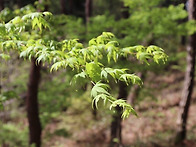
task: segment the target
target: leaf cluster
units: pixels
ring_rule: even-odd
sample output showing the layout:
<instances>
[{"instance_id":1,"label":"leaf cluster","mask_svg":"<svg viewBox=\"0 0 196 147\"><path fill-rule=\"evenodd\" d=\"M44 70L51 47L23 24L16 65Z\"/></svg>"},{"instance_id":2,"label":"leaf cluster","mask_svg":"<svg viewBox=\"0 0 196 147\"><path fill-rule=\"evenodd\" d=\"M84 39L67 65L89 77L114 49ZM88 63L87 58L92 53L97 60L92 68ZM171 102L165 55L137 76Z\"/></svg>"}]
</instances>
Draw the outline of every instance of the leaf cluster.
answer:
<instances>
[{"instance_id":1,"label":"leaf cluster","mask_svg":"<svg viewBox=\"0 0 196 147\"><path fill-rule=\"evenodd\" d=\"M109 89L109 85L105 83L109 83L108 77L111 76L115 82L121 81L126 83L127 85L132 84L137 84L141 86L142 82L140 78L134 74L129 74L127 69L117 69L107 66L112 61L116 62L122 57L134 56L139 60L148 64L150 64L150 59L158 63L161 61L166 62L168 57L160 47L154 46L145 47L143 46L138 46L122 48L113 34L109 32L104 32L99 36L90 40L88 46L86 47L76 39L58 41L45 39L40 36L28 38L22 36L26 33L30 34L33 32L25 27L31 25L32 29L36 30L38 28L41 33L44 28L50 28L47 19L51 17L51 12L32 12L34 13L27 14L21 17L17 16L11 20L7 23L2 23L0 28L0 32L2 32L0 36L1 42L0 42L3 50L12 49L17 49L21 57L30 59L34 57L38 63L40 62L52 64L51 71L69 67L74 70L77 69L77 73L74 77L76 80L78 77L87 79L93 83L93 87L91 93L92 98L93 96L93 101L97 104L100 99L104 100L104 102L111 102L111 108L118 106L123 107L123 111L122 118L128 117L130 113L136 114L132 106L126 103L125 100L115 98L110 94ZM106 57L108 62L102 62Z\"/></svg>"}]
</instances>

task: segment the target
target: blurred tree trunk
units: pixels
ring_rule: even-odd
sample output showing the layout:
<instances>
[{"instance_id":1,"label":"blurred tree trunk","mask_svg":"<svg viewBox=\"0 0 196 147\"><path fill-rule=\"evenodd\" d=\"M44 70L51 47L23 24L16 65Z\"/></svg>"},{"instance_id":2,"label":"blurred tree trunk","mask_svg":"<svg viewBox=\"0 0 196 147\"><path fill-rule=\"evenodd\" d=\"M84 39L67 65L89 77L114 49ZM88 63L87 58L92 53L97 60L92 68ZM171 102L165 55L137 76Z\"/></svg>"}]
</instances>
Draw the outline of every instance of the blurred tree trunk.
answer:
<instances>
[{"instance_id":1,"label":"blurred tree trunk","mask_svg":"<svg viewBox=\"0 0 196 147\"><path fill-rule=\"evenodd\" d=\"M91 0L86 0L85 3L85 21L87 25L89 23L89 19L92 15L92 5L93 1Z\"/></svg>"},{"instance_id":2,"label":"blurred tree trunk","mask_svg":"<svg viewBox=\"0 0 196 147\"><path fill-rule=\"evenodd\" d=\"M29 145L34 144L37 146L35 147L40 147L41 145L41 132L42 130L40 121L39 116L38 96L38 88L40 77L40 72L41 66L40 64L36 65L36 59L32 59L31 64L30 74L29 79L27 95L26 106L27 104L27 114L29 125Z\"/></svg>"},{"instance_id":3,"label":"blurred tree trunk","mask_svg":"<svg viewBox=\"0 0 196 147\"><path fill-rule=\"evenodd\" d=\"M42 129L40 120L39 116L39 112L38 95L38 91L39 83L41 75L41 63L36 63L36 58L32 58L31 61L31 66L29 78L26 103L27 107L27 114L29 125L29 145L34 144L37 146L35 147L40 147L41 145L41 139ZM43 11L47 11L48 7L47 2L45 5L45 10ZM44 1L40 0L38 1L41 3ZM42 10L37 10L40 11Z\"/></svg>"},{"instance_id":4,"label":"blurred tree trunk","mask_svg":"<svg viewBox=\"0 0 196 147\"><path fill-rule=\"evenodd\" d=\"M121 130L122 130L121 122L122 120L121 116L122 114L122 108L121 108L117 106L115 109L115 114L113 114L112 119L111 128L111 132L110 147L120 147L122 144ZM127 87L125 83L123 82L119 82L119 90L118 99L125 99L127 96Z\"/></svg>"},{"instance_id":5,"label":"blurred tree trunk","mask_svg":"<svg viewBox=\"0 0 196 147\"><path fill-rule=\"evenodd\" d=\"M111 133L110 131L111 135L110 142L110 147L120 147L122 144L122 136L121 132L122 128L121 124L122 120L121 116L122 114L122 108L118 106L115 109L115 115L114 113L112 117L111 128ZM116 99L126 99L128 95L127 90L127 85L123 82L119 82L119 87L118 98ZM129 13L126 8L126 11L123 3L122 6L121 6L123 10L121 14L121 17L123 18L127 18L129 17ZM127 59L123 58L121 60L123 61ZM110 7L112 7L112 5L110 2Z\"/></svg>"},{"instance_id":6,"label":"blurred tree trunk","mask_svg":"<svg viewBox=\"0 0 196 147\"><path fill-rule=\"evenodd\" d=\"M85 16L86 30L86 34L88 34L88 24L90 20L90 18L92 15L92 6L93 0L85 0ZM93 102L93 108L95 109L92 109L92 114L94 119L97 120L97 111L95 102Z\"/></svg>"},{"instance_id":7,"label":"blurred tree trunk","mask_svg":"<svg viewBox=\"0 0 196 147\"><path fill-rule=\"evenodd\" d=\"M122 7L121 5L122 9L121 16L123 18L129 18L130 15L128 9L129 11L129 8L124 6L124 3L122 1Z\"/></svg>"},{"instance_id":8,"label":"blurred tree trunk","mask_svg":"<svg viewBox=\"0 0 196 147\"><path fill-rule=\"evenodd\" d=\"M188 113L190 105L191 97L193 89L194 83L195 62L196 50L196 33L189 37L187 49L187 67L185 77L184 89L183 90L182 96L179 107L180 107L179 114L177 122L178 130L177 129L176 143L179 143L183 141L186 137L186 127L188 115ZM189 0L189 5L188 9L189 15L189 20L195 20L196 18L196 1L194 0Z\"/></svg>"},{"instance_id":9,"label":"blurred tree trunk","mask_svg":"<svg viewBox=\"0 0 196 147\"><path fill-rule=\"evenodd\" d=\"M68 15L73 13L73 0L60 0L61 8L61 13L66 14Z\"/></svg>"},{"instance_id":10,"label":"blurred tree trunk","mask_svg":"<svg viewBox=\"0 0 196 147\"><path fill-rule=\"evenodd\" d=\"M93 101L93 105L92 114L94 120L98 120L97 113L96 103L97 102ZM93 100L93 99L92 98L92 100Z\"/></svg>"},{"instance_id":11,"label":"blurred tree trunk","mask_svg":"<svg viewBox=\"0 0 196 147\"><path fill-rule=\"evenodd\" d=\"M0 0L0 11L4 9L4 0Z\"/></svg>"},{"instance_id":12,"label":"blurred tree trunk","mask_svg":"<svg viewBox=\"0 0 196 147\"><path fill-rule=\"evenodd\" d=\"M187 37L184 35L182 35L181 38L181 45L185 46L187 42ZM181 0L184 5L184 10L187 10L187 4L186 6L187 0ZM184 23L188 21L188 18L186 18L180 21L182 22L179 23Z\"/></svg>"},{"instance_id":13,"label":"blurred tree trunk","mask_svg":"<svg viewBox=\"0 0 196 147\"><path fill-rule=\"evenodd\" d=\"M66 5L66 0L60 0L61 8L61 13L63 14L67 14Z\"/></svg>"},{"instance_id":14,"label":"blurred tree trunk","mask_svg":"<svg viewBox=\"0 0 196 147\"><path fill-rule=\"evenodd\" d=\"M86 34L88 34L88 24L90 20L90 18L92 15L92 8L93 4L92 6L93 0L86 0L85 3L85 16L86 30ZM97 120L98 119L97 116L97 111L95 101L93 103L93 108L95 109L92 109L92 114L94 119Z\"/></svg>"},{"instance_id":15,"label":"blurred tree trunk","mask_svg":"<svg viewBox=\"0 0 196 147\"><path fill-rule=\"evenodd\" d=\"M68 0L68 6L69 10L68 8L68 14L73 14L73 0Z\"/></svg>"},{"instance_id":16,"label":"blurred tree trunk","mask_svg":"<svg viewBox=\"0 0 196 147\"><path fill-rule=\"evenodd\" d=\"M64 14L69 15L73 15L78 17L82 17L80 18L85 19L85 1L87 0L60 0L61 8L61 12Z\"/></svg>"},{"instance_id":17,"label":"blurred tree trunk","mask_svg":"<svg viewBox=\"0 0 196 147\"><path fill-rule=\"evenodd\" d=\"M21 8L23 6L21 0L18 0L16 1L19 8Z\"/></svg>"}]
</instances>

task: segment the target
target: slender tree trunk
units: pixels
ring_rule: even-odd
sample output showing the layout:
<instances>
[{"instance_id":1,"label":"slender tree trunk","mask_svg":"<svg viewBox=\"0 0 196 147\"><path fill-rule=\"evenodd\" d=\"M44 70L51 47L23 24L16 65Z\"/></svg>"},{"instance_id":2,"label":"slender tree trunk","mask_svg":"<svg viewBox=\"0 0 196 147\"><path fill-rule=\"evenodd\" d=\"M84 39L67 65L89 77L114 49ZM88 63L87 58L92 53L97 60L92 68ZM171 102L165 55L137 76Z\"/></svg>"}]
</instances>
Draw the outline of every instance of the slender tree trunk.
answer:
<instances>
[{"instance_id":1,"label":"slender tree trunk","mask_svg":"<svg viewBox=\"0 0 196 147\"><path fill-rule=\"evenodd\" d=\"M73 14L73 7L74 3L73 5L73 0L68 0L69 5L69 9L68 14Z\"/></svg>"},{"instance_id":2,"label":"slender tree trunk","mask_svg":"<svg viewBox=\"0 0 196 147\"><path fill-rule=\"evenodd\" d=\"M94 120L98 120L97 113L98 113L95 102L93 102L93 107L92 112L93 118Z\"/></svg>"},{"instance_id":3,"label":"slender tree trunk","mask_svg":"<svg viewBox=\"0 0 196 147\"><path fill-rule=\"evenodd\" d=\"M73 13L73 4L74 6L73 0L60 0L61 8L61 13L63 14L72 15Z\"/></svg>"},{"instance_id":4,"label":"slender tree trunk","mask_svg":"<svg viewBox=\"0 0 196 147\"><path fill-rule=\"evenodd\" d=\"M30 74L29 79L27 95L26 106L27 104L27 114L29 125L29 144L34 144L37 146L35 147L40 147L41 145L41 132L42 130L40 121L39 116L38 96L38 87L41 73L40 75L41 64L37 65L36 64L36 59L32 59L31 64Z\"/></svg>"},{"instance_id":5,"label":"slender tree trunk","mask_svg":"<svg viewBox=\"0 0 196 147\"><path fill-rule=\"evenodd\" d=\"M92 15L92 0L86 0L85 3L85 16L86 30L86 34L88 34L88 26L89 20ZM97 111L95 101L93 104L94 109L92 109L92 114L94 119L97 120Z\"/></svg>"},{"instance_id":6,"label":"slender tree trunk","mask_svg":"<svg viewBox=\"0 0 196 147\"><path fill-rule=\"evenodd\" d=\"M93 105L92 114L94 120L98 120L97 114L98 112L96 107L96 103L97 102L93 101Z\"/></svg>"},{"instance_id":7,"label":"slender tree trunk","mask_svg":"<svg viewBox=\"0 0 196 147\"><path fill-rule=\"evenodd\" d=\"M122 110L121 108L117 106L115 109L115 113L112 117L111 130L111 132L110 147L120 147L122 144L121 130L122 130L121 122L122 120L121 116L122 114ZM119 92L118 99L123 98L124 100L127 96L127 87L125 83L124 82L120 82L119 85Z\"/></svg>"},{"instance_id":8,"label":"slender tree trunk","mask_svg":"<svg viewBox=\"0 0 196 147\"><path fill-rule=\"evenodd\" d=\"M61 8L61 13L63 14L67 14L66 5L66 0L60 0Z\"/></svg>"},{"instance_id":9,"label":"slender tree trunk","mask_svg":"<svg viewBox=\"0 0 196 147\"><path fill-rule=\"evenodd\" d=\"M185 46L187 42L187 37L184 35L182 35L181 38L181 45ZM187 2L187 0L181 0L181 3L184 3L184 10L187 10L186 4ZM184 18L184 19L180 21L180 23L184 23L188 21L188 18Z\"/></svg>"},{"instance_id":10,"label":"slender tree trunk","mask_svg":"<svg viewBox=\"0 0 196 147\"><path fill-rule=\"evenodd\" d=\"M89 21L89 19L92 15L92 2L93 4L92 0L86 0L85 3L85 17L86 25Z\"/></svg>"},{"instance_id":11,"label":"slender tree trunk","mask_svg":"<svg viewBox=\"0 0 196 147\"><path fill-rule=\"evenodd\" d=\"M38 91L39 83L41 75L41 63L37 64L36 62L36 58L32 58L31 63L31 67L29 77L28 87L26 101L27 111L27 115L29 126L29 145L34 144L37 146L35 147L40 147L41 145L41 139L42 129L40 120L39 116L39 112L38 95ZM47 4L45 4L45 10L49 9L48 8ZM43 1L44 0L39 0L39 3L42 3ZM38 10L39 12L42 10Z\"/></svg>"},{"instance_id":12,"label":"slender tree trunk","mask_svg":"<svg viewBox=\"0 0 196 147\"><path fill-rule=\"evenodd\" d=\"M0 0L0 11L4 9L4 0Z\"/></svg>"},{"instance_id":13,"label":"slender tree trunk","mask_svg":"<svg viewBox=\"0 0 196 147\"><path fill-rule=\"evenodd\" d=\"M69 15L73 13L73 0L60 0L61 8L61 13Z\"/></svg>"},{"instance_id":14,"label":"slender tree trunk","mask_svg":"<svg viewBox=\"0 0 196 147\"><path fill-rule=\"evenodd\" d=\"M194 34L189 37L189 42L187 48L187 67L185 77L184 89L183 90L182 96L179 107L180 107L179 114L177 122L178 127L176 139L176 143L179 143L183 141L186 137L186 129L188 114L189 109L190 105L191 97L193 89L194 83L195 62L196 50L196 34ZM189 6L188 10L189 14L189 20L195 20L196 18L196 1L194 0L189 0Z\"/></svg>"},{"instance_id":15,"label":"slender tree trunk","mask_svg":"<svg viewBox=\"0 0 196 147\"><path fill-rule=\"evenodd\" d=\"M122 10L121 17L124 18L129 18L130 15L128 10L129 8L124 6L124 3L122 1Z\"/></svg>"},{"instance_id":16,"label":"slender tree trunk","mask_svg":"<svg viewBox=\"0 0 196 147\"><path fill-rule=\"evenodd\" d=\"M22 4L21 0L17 0L16 2L19 8L23 7L22 6Z\"/></svg>"}]
</instances>

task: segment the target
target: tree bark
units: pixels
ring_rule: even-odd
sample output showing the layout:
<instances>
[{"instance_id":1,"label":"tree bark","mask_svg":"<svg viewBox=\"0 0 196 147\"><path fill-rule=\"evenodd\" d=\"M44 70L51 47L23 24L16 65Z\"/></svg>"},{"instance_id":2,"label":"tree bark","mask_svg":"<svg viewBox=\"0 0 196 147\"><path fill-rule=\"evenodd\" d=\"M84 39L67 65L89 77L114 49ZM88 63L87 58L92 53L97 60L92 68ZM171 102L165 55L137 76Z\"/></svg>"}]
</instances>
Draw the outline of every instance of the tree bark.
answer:
<instances>
[{"instance_id":1,"label":"tree bark","mask_svg":"<svg viewBox=\"0 0 196 147\"><path fill-rule=\"evenodd\" d=\"M0 0L0 11L4 9L4 0Z\"/></svg>"},{"instance_id":2,"label":"tree bark","mask_svg":"<svg viewBox=\"0 0 196 147\"><path fill-rule=\"evenodd\" d=\"M27 95L26 106L27 104L27 114L29 125L29 145L34 144L37 146L35 147L40 147L41 145L41 132L42 130L40 121L39 116L38 96L38 87L41 73L40 75L41 64L37 65L36 64L36 59L32 59L31 64L30 74L29 79Z\"/></svg>"},{"instance_id":3,"label":"tree bark","mask_svg":"<svg viewBox=\"0 0 196 147\"><path fill-rule=\"evenodd\" d=\"M73 5L73 0L69 0L68 3L69 1L69 8L68 6L69 10L68 8L68 14L73 14L73 7L74 3Z\"/></svg>"},{"instance_id":4,"label":"tree bark","mask_svg":"<svg viewBox=\"0 0 196 147\"><path fill-rule=\"evenodd\" d=\"M64 0L60 0L61 8L61 13L63 14L67 14L66 5L66 1Z\"/></svg>"},{"instance_id":5,"label":"tree bark","mask_svg":"<svg viewBox=\"0 0 196 147\"><path fill-rule=\"evenodd\" d=\"M187 37L184 35L182 35L181 38L181 45L185 46L187 42ZM187 10L187 4L186 6L187 0L182 0L182 2L184 5L184 10ZM188 21L188 18L184 18L184 19L180 21L180 23L184 23Z\"/></svg>"},{"instance_id":6,"label":"tree bark","mask_svg":"<svg viewBox=\"0 0 196 147\"><path fill-rule=\"evenodd\" d=\"M86 0L85 3L85 17L86 25L89 21L89 19L92 15L92 2L93 4L92 0Z\"/></svg>"},{"instance_id":7,"label":"tree bark","mask_svg":"<svg viewBox=\"0 0 196 147\"><path fill-rule=\"evenodd\" d=\"M73 0L60 0L61 8L61 13L64 14L71 15L73 12Z\"/></svg>"},{"instance_id":8,"label":"tree bark","mask_svg":"<svg viewBox=\"0 0 196 147\"><path fill-rule=\"evenodd\" d=\"M120 17L127 19L125 18L129 18L130 15L128 10L129 8L124 6L124 3L122 1L122 10L121 14L122 16Z\"/></svg>"},{"instance_id":9,"label":"tree bark","mask_svg":"<svg viewBox=\"0 0 196 147\"><path fill-rule=\"evenodd\" d=\"M176 143L181 143L186 137L186 128L188 116L189 109L190 105L191 97L193 89L194 83L195 62L196 50L196 34L194 34L189 37L189 42L187 48L187 66L186 70L184 87L181 100L179 106L180 107L179 114L177 122L178 130L177 129ZM189 20L195 20L196 18L196 1L194 0L189 0L189 6L188 10L189 14Z\"/></svg>"},{"instance_id":10,"label":"tree bark","mask_svg":"<svg viewBox=\"0 0 196 147\"><path fill-rule=\"evenodd\" d=\"M96 105L94 101L93 103L93 107L92 112L93 118L94 120L98 120L97 115L98 112L97 111Z\"/></svg>"},{"instance_id":11,"label":"tree bark","mask_svg":"<svg viewBox=\"0 0 196 147\"><path fill-rule=\"evenodd\" d=\"M31 61L31 67L29 77L28 87L26 100L27 114L28 121L29 125L29 145L34 144L37 146L35 147L40 147L41 145L41 139L42 129L40 120L39 115L39 110L38 97L38 93L39 83L41 75L41 63L37 64L36 63L36 58L32 58ZM45 6L45 10L49 9L48 8L46 4ZM39 3L42 3L44 1L40 0L39 1ZM38 10L39 13L42 10Z\"/></svg>"},{"instance_id":12,"label":"tree bark","mask_svg":"<svg viewBox=\"0 0 196 147\"><path fill-rule=\"evenodd\" d=\"M89 20L92 15L92 0L85 0L85 16L86 30L86 34L88 34L88 26ZM95 102L93 102L93 106L94 110L93 108L92 111L93 119L95 120L99 119L97 117L97 111Z\"/></svg>"},{"instance_id":13,"label":"tree bark","mask_svg":"<svg viewBox=\"0 0 196 147\"><path fill-rule=\"evenodd\" d=\"M121 116L122 114L122 108L121 108L117 106L115 109L115 113L112 117L111 130L111 132L110 147L120 147L122 145L122 141L121 132L122 128L121 124L122 120ZM119 85L119 90L118 99L126 99L127 95L127 87L125 83L124 82L120 82Z\"/></svg>"}]
</instances>

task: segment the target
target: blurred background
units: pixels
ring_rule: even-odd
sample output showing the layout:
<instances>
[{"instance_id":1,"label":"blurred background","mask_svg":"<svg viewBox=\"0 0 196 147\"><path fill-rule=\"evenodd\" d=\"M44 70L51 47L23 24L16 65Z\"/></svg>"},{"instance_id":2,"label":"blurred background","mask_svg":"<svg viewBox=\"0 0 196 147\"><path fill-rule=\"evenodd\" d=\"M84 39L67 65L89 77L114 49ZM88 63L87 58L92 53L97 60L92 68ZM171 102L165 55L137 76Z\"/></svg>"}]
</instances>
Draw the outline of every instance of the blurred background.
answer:
<instances>
[{"instance_id":1,"label":"blurred background","mask_svg":"<svg viewBox=\"0 0 196 147\"><path fill-rule=\"evenodd\" d=\"M41 76L39 82L38 97L39 117L42 129L41 133L41 141L42 147L121 147L176 147L183 146L192 147L196 146L196 91L193 85L194 81L194 71L195 51L191 52L187 51L187 45L194 51L196 42L195 38L196 24L194 20L196 17L195 11L196 7L194 0L187 1L185 0L42 0L38 1L30 0L0 0L0 23L8 22L16 16L38 11L49 11L54 15L50 22L51 28L43 37L59 41L66 39L79 39L80 42L87 46L90 39L98 36L103 32L111 32L117 37L121 47L140 45L148 46L155 45L163 48L169 57L167 63L158 65L154 63L147 65L132 58L126 61L123 60L111 66L118 67L125 67L140 77L144 83L142 87L131 85L129 86L116 84L114 81L110 83L111 88L110 92L118 98L123 88L125 97L128 103L132 105L138 114L138 117L132 115L124 120L116 113L116 109L109 110L109 105L104 106L103 102L99 102L98 109L92 109L92 99L90 95L92 84L83 80L76 84L69 85L75 72L68 68L51 73L47 65L42 65L40 71ZM29 60L24 60L20 58L16 51L9 52L11 58L7 60L0 59L0 99L2 103L0 113L0 146L5 147L27 147L29 143L29 124L27 119L26 104L30 70L31 65ZM189 74L192 79L188 87L185 83L188 79L188 74L185 79L186 67L190 67L193 74ZM185 59L187 55L192 57L193 62L189 62ZM182 132L181 127L186 132L184 136L179 137L179 132ZM37 147L41 146L35 142L31 145ZM188 92L188 96L185 98L186 92ZM192 8L194 13L189 12ZM178 122L179 118L182 123Z\"/></svg>"}]
</instances>

